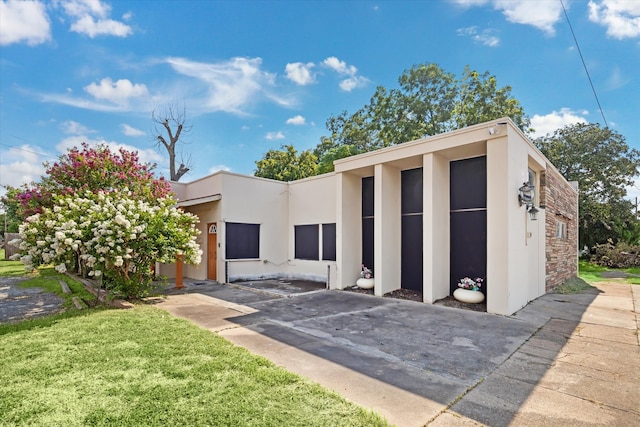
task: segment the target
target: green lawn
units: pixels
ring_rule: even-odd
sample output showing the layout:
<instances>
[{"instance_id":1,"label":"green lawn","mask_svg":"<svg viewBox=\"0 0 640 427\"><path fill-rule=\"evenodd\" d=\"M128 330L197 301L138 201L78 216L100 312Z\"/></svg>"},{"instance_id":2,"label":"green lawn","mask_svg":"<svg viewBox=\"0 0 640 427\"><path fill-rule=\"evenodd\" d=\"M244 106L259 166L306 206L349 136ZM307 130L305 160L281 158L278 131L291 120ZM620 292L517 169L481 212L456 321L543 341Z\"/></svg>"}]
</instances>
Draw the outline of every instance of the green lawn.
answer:
<instances>
[{"instance_id":1,"label":"green lawn","mask_svg":"<svg viewBox=\"0 0 640 427\"><path fill-rule=\"evenodd\" d=\"M216 335L158 309L147 306L138 306L134 309L93 311L51 322L46 319L32 321L29 329L0 328L0 425L73 425L242 426L387 426L382 418L345 400L336 394L272 364L268 360L256 356Z\"/></svg>"},{"instance_id":2,"label":"green lawn","mask_svg":"<svg viewBox=\"0 0 640 427\"><path fill-rule=\"evenodd\" d=\"M15 261L5 260L5 250L0 248L0 276L21 276L28 275L24 268L24 264L19 261Z\"/></svg>"},{"instance_id":3,"label":"green lawn","mask_svg":"<svg viewBox=\"0 0 640 427\"><path fill-rule=\"evenodd\" d=\"M605 280L601 275L602 272L609 271L620 271L635 274L640 274L640 268L636 267L622 270L610 269L582 260L579 260L579 277L588 283L592 283ZM640 277L629 277L625 279L616 279L631 284L640 284Z\"/></svg>"},{"instance_id":4,"label":"green lawn","mask_svg":"<svg viewBox=\"0 0 640 427\"><path fill-rule=\"evenodd\" d=\"M130 426L134 425L159 426L388 426L382 417L347 401L340 396L258 357L218 336L151 306L139 305L129 310L99 308L83 310L70 309L63 313L17 323L0 325L0 426L85 426ZM49 268L28 276L25 286L37 286L62 296L58 279L63 277L75 294L82 295L82 284ZM0 260L0 276L25 275L22 263Z\"/></svg>"}]
</instances>

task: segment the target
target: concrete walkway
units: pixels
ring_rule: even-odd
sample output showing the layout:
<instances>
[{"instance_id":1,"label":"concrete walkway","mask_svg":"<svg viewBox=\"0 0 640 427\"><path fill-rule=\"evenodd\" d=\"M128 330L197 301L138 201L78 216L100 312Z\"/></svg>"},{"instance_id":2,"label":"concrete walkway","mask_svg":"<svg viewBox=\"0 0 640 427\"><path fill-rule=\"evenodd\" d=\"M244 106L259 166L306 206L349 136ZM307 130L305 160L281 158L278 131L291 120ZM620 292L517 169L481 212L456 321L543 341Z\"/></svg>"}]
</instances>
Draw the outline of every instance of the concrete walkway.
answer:
<instances>
[{"instance_id":1,"label":"concrete walkway","mask_svg":"<svg viewBox=\"0 0 640 427\"><path fill-rule=\"evenodd\" d=\"M506 317L394 299L374 297L347 292L278 287L274 290L211 284L189 287L186 291L168 296L156 305L177 316L186 318L283 367L319 383L364 407L373 409L398 426L506 425L581 425L637 425L640 415L640 366L639 327L640 287L617 283L602 283L590 293L575 295L548 294L536 300L512 317Z\"/></svg>"}]
</instances>

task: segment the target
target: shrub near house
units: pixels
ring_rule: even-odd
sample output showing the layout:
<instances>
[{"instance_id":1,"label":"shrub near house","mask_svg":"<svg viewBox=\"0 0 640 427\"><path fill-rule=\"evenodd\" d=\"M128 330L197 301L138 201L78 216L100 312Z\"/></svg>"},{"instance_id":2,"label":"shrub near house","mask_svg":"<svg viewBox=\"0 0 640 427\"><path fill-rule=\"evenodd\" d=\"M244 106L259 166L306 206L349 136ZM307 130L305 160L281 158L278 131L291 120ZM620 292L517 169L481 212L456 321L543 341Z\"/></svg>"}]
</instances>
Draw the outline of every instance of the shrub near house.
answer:
<instances>
[{"instance_id":1,"label":"shrub near house","mask_svg":"<svg viewBox=\"0 0 640 427\"><path fill-rule=\"evenodd\" d=\"M174 200L170 198L160 199L155 206L143 200L131 200L131 192L125 191L115 193L85 192L83 196L55 196L53 208L44 208L42 213L30 216L20 228L22 256L21 260L29 270L44 264L54 263L58 271L64 272L76 257L87 269L90 276L101 277L106 288L118 295L130 298L144 296L150 288L153 274L149 267L156 261L167 262L173 261L178 253L182 253L186 263L200 263L201 251L195 241L198 231L194 228L198 220L195 216L178 210Z\"/></svg>"}]
</instances>

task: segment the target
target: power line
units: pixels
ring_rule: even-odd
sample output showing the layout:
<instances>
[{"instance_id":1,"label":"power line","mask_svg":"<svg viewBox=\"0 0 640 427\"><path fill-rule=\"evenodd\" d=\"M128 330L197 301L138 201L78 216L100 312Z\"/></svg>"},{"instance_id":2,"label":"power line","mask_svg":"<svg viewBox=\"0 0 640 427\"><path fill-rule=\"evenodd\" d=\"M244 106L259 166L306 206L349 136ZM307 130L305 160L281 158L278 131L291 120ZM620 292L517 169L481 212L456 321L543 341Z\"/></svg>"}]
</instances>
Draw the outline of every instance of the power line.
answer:
<instances>
[{"instance_id":1,"label":"power line","mask_svg":"<svg viewBox=\"0 0 640 427\"><path fill-rule=\"evenodd\" d=\"M575 43L585 71L587 76L599 109L603 119L605 125L608 129L608 124L606 119L594 86L585 61L583 56L577 39L570 21L568 16L567 11L564 5L563 0L560 0L564 14L566 19Z\"/></svg>"},{"instance_id":2,"label":"power line","mask_svg":"<svg viewBox=\"0 0 640 427\"><path fill-rule=\"evenodd\" d=\"M16 149L17 150L26 152L34 154L41 156L48 157L50 158L51 156L50 154L46 154L37 152L19 147L3 143L0 143L0 145Z\"/></svg>"}]
</instances>

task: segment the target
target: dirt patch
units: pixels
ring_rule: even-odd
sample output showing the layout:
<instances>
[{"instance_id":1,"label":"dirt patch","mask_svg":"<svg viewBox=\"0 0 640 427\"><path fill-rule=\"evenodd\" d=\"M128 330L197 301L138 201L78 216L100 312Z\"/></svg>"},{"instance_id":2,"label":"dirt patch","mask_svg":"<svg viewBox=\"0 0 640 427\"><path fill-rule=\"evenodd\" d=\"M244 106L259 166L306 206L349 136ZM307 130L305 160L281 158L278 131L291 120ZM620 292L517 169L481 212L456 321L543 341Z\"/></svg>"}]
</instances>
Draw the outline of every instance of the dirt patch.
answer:
<instances>
[{"instance_id":1,"label":"dirt patch","mask_svg":"<svg viewBox=\"0 0 640 427\"><path fill-rule=\"evenodd\" d=\"M384 297L391 298L421 302L423 301L423 296L422 292L417 291L408 289L398 289L383 295Z\"/></svg>"},{"instance_id":2,"label":"dirt patch","mask_svg":"<svg viewBox=\"0 0 640 427\"><path fill-rule=\"evenodd\" d=\"M474 304L461 302L457 300L452 296L448 296L444 298L436 301L433 304L449 307L469 310L481 312L487 312L486 302L478 303Z\"/></svg>"},{"instance_id":3,"label":"dirt patch","mask_svg":"<svg viewBox=\"0 0 640 427\"><path fill-rule=\"evenodd\" d=\"M476 304L464 303L457 300L452 296L448 296L434 302L434 305L438 305L455 308L470 310L480 312L487 312L486 301L481 303ZM423 301L423 296L422 292L408 289L398 289L383 295L384 297L421 302ZM362 289L356 286L345 288L344 291L370 295L374 295L373 289Z\"/></svg>"}]
</instances>

